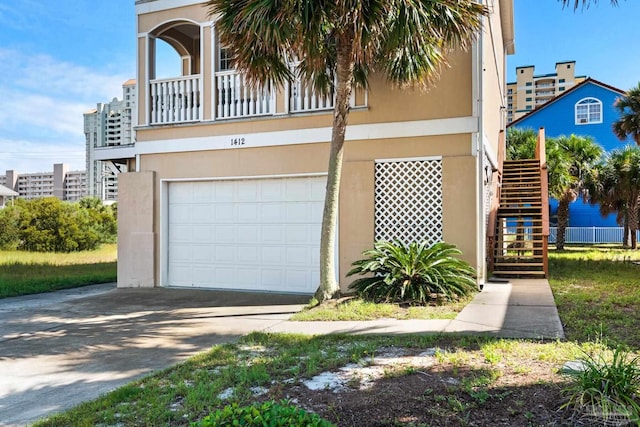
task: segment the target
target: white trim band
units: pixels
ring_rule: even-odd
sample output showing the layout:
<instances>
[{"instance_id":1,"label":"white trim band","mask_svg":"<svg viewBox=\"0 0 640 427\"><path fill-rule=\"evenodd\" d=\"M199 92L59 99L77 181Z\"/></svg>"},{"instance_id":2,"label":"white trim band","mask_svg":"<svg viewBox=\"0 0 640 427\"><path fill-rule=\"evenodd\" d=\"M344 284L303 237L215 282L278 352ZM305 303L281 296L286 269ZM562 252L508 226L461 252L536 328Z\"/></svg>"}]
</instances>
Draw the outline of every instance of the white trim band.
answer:
<instances>
[{"instance_id":1,"label":"white trim band","mask_svg":"<svg viewBox=\"0 0 640 427\"><path fill-rule=\"evenodd\" d=\"M329 142L331 138L331 127L251 133L240 133L205 137L144 141L136 141L135 154L154 154L199 151L277 146ZM345 140L350 141L448 135L473 133L478 131L478 121L475 116L455 118L356 125L347 126Z\"/></svg>"}]
</instances>

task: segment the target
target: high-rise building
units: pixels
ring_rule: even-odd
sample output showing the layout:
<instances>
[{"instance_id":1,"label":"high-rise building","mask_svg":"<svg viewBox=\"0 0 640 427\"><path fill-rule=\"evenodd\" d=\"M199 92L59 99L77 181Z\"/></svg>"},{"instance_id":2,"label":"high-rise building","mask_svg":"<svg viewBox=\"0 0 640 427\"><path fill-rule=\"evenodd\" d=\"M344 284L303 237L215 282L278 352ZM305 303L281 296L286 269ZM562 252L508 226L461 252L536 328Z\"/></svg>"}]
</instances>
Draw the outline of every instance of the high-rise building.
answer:
<instances>
[{"instance_id":1,"label":"high-rise building","mask_svg":"<svg viewBox=\"0 0 640 427\"><path fill-rule=\"evenodd\" d=\"M585 80L587 76L575 76L575 61L566 61L562 62L557 62L555 66L555 73L534 75L535 67L532 65L516 67L516 81L507 83L507 122L510 123L538 107L577 84Z\"/></svg>"},{"instance_id":2,"label":"high-rise building","mask_svg":"<svg viewBox=\"0 0 640 427\"><path fill-rule=\"evenodd\" d=\"M29 199L33 199L43 197L56 197L64 201L76 201L87 195L87 176L85 171L69 171L67 164L54 164L54 168L53 172L41 172L20 174L13 170L7 170L5 175L0 177L0 184L18 193L18 197Z\"/></svg>"},{"instance_id":3,"label":"high-rise building","mask_svg":"<svg viewBox=\"0 0 640 427\"><path fill-rule=\"evenodd\" d=\"M122 172L127 172L126 163L111 159L108 155L102 155L111 147L129 146L134 144L135 136L132 125L132 118L136 109L136 80L128 80L123 85L123 92L122 101L115 98L110 103L98 103L96 109L91 110L84 114L84 130L86 141L86 165L88 181L88 189L89 195L98 197L105 201L117 201L117 175Z\"/></svg>"}]
</instances>

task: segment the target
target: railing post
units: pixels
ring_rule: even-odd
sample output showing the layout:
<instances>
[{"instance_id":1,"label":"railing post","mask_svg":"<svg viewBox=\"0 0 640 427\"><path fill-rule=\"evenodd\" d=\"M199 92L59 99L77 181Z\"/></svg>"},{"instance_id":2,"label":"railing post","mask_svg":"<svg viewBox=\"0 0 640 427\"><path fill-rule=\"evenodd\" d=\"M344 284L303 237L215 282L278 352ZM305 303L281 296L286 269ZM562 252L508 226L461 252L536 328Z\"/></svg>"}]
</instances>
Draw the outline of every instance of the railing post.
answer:
<instances>
[{"instance_id":1,"label":"railing post","mask_svg":"<svg viewBox=\"0 0 640 427\"><path fill-rule=\"evenodd\" d=\"M548 188L548 175L546 157L546 148L544 128L541 127L538 132L537 142L535 151L537 160L539 160L541 191L541 207L543 251L543 268L546 277L549 277L548 262L548 248L549 226L549 211Z\"/></svg>"}]
</instances>

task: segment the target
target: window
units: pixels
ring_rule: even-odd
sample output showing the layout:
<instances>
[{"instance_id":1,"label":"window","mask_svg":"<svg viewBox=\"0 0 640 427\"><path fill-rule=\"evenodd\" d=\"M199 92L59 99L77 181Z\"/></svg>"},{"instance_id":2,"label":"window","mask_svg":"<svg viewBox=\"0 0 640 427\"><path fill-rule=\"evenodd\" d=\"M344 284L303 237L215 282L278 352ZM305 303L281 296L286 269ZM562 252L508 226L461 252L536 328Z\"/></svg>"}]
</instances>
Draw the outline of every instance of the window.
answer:
<instances>
[{"instance_id":1,"label":"window","mask_svg":"<svg viewBox=\"0 0 640 427\"><path fill-rule=\"evenodd\" d=\"M511 89L508 89L508 92L506 93L511 94L513 93L513 89L509 88Z\"/></svg>"},{"instance_id":2,"label":"window","mask_svg":"<svg viewBox=\"0 0 640 427\"><path fill-rule=\"evenodd\" d=\"M526 110L532 110L532 106L531 105L527 105L526 108Z\"/></svg>"},{"instance_id":3,"label":"window","mask_svg":"<svg viewBox=\"0 0 640 427\"><path fill-rule=\"evenodd\" d=\"M602 123L602 102L595 98L585 98L575 103L575 124L587 124Z\"/></svg>"},{"instance_id":4,"label":"window","mask_svg":"<svg viewBox=\"0 0 640 427\"><path fill-rule=\"evenodd\" d=\"M564 83L565 81L565 79L563 78L561 79L559 79L559 83Z\"/></svg>"},{"instance_id":5,"label":"window","mask_svg":"<svg viewBox=\"0 0 640 427\"><path fill-rule=\"evenodd\" d=\"M532 86L532 82L526 82L525 86Z\"/></svg>"},{"instance_id":6,"label":"window","mask_svg":"<svg viewBox=\"0 0 640 427\"><path fill-rule=\"evenodd\" d=\"M219 50L219 54L218 69L220 71L224 71L231 70L231 58L229 50L227 47L223 47L221 46Z\"/></svg>"},{"instance_id":7,"label":"window","mask_svg":"<svg viewBox=\"0 0 640 427\"><path fill-rule=\"evenodd\" d=\"M527 97L526 100L526 102L531 102L532 100L532 98L531 97Z\"/></svg>"},{"instance_id":8,"label":"window","mask_svg":"<svg viewBox=\"0 0 640 427\"><path fill-rule=\"evenodd\" d=\"M559 87L559 91L564 91L565 89L565 87Z\"/></svg>"},{"instance_id":9,"label":"window","mask_svg":"<svg viewBox=\"0 0 640 427\"><path fill-rule=\"evenodd\" d=\"M527 89L526 92L526 94L531 94L532 92L532 90L531 89Z\"/></svg>"}]
</instances>

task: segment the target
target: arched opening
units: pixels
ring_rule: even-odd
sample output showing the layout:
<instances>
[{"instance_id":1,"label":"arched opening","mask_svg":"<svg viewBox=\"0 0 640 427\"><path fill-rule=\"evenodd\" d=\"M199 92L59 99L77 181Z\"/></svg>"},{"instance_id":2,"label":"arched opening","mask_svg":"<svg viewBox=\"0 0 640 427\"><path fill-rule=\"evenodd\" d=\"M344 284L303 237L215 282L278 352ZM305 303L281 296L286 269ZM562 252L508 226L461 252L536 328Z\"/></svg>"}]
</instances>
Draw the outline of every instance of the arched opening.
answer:
<instances>
[{"instance_id":1,"label":"arched opening","mask_svg":"<svg viewBox=\"0 0 640 427\"><path fill-rule=\"evenodd\" d=\"M199 24L184 20L177 20L164 23L150 32L147 62L148 66L150 107L149 112L149 123L154 124L163 124L196 121L201 120L202 116L201 103L201 28Z\"/></svg>"}]
</instances>

